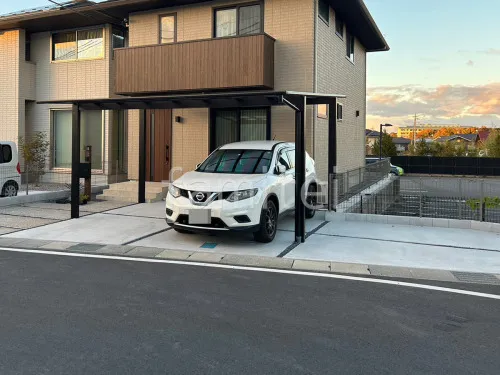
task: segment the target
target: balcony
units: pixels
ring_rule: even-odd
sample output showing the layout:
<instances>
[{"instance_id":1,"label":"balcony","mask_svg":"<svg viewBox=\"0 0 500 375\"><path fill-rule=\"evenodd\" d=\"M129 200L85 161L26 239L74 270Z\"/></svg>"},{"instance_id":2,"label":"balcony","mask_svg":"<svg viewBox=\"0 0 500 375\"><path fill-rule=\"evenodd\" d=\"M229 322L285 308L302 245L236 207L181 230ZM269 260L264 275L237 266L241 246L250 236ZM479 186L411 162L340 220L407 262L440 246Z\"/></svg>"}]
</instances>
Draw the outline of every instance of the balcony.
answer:
<instances>
[{"instance_id":1,"label":"balcony","mask_svg":"<svg viewBox=\"0 0 500 375\"><path fill-rule=\"evenodd\" d=\"M156 94L172 92L185 92L236 89L274 89L274 39L266 34L202 40L159 45L134 47L115 50L115 72L116 76L115 93L121 95L137 95Z\"/></svg>"}]
</instances>

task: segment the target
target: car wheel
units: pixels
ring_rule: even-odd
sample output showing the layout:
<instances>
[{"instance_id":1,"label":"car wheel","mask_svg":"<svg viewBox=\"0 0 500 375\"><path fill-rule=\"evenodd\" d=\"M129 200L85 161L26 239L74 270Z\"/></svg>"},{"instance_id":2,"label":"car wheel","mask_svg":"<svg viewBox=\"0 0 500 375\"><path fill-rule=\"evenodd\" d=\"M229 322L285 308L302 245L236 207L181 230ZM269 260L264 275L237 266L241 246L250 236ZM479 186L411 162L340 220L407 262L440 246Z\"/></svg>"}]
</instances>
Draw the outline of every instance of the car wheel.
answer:
<instances>
[{"instance_id":1,"label":"car wheel","mask_svg":"<svg viewBox=\"0 0 500 375\"><path fill-rule=\"evenodd\" d=\"M317 202L317 198L314 193L317 191L315 186L311 184L308 188L308 193L306 197L306 200L309 206L315 206ZM314 217L316 211L317 210L306 207L305 211L305 215L306 219L310 219Z\"/></svg>"},{"instance_id":2,"label":"car wheel","mask_svg":"<svg viewBox=\"0 0 500 375\"><path fill-rule=\"evenodd\" d=\"M264 204L261 214L260 222L258 231L254 232L254 238L257 242L266 243L272 242L277 232L278 214L277 208L273 201L269 200Z\"/></svg>"},{"instance_id":3,"label":"car wheel","mask_svg":"<svg viewBox=\"0 0 500 375\"><path fill-rule=\"evenodd\" d=\"M12 182L7 182L4 186L2 190L2 196L7 197L12 197L17 196L18 190L18 188L16 184Z\"/></svg>"},{"instance_id":4,"label":"car wheel","mask_svg":"<svg viewBox=\"0 0 500 375\"><path fill-rule=\"evenodd\" d=\"M194 233L188 230L178 228L174 227L173 229L177 232L183 234L192 234Z\"/></svg>"}]
</instances>

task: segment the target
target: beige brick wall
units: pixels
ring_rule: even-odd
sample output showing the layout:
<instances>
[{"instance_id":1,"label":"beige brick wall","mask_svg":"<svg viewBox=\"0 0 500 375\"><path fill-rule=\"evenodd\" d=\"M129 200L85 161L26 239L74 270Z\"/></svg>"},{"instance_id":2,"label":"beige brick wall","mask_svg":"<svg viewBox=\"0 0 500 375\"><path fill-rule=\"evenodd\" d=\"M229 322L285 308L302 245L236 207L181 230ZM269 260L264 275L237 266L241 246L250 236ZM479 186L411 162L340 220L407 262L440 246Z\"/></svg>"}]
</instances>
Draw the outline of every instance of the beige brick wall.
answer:
<instances>
[{"instance_id":1,"label":"beige brick wall","mask_svg":"<svg viewBox=\"0 0 500 375\"><path fill-rule=\"evenodd\" d=\"M314 0L265 0L264 13L264 31L276 39L275 48L275 89L280 90L312 91L313 87L314 53L313 49L314 27ZM213 30L213 7L249 1L215 1L189 6L167 8L150 12L137 13L130 16L129 46L157 44L159 40L159 16L163 14L177 13L177 40L182 41L211 38ZM208 110L182 110L183 124L173 124L172 166L181 168L185 171L190 170L207 156L209 151L209 121ZM294 112L288 108L272 108L272 125L271 134L279 140L294 141ZM138 111L129 111L129 178L134 179L138 178ZM312 128L313 112L310 108L307 112L307 149L312 152Z\"/></svg>"},{"instance_id":2,"label":"beige brick wall","mask_svg":"<svg viewBox=\"0 0 500 375\"><path fill-rule=\"evenodd\" d=\"M330 21L328 26L320 18L316 16L317 38L317 92L333 94L343 94L348 98L338 100L343 106L343 121L337 123L337 147L338 171L340 172L360 167L364 164L365 151L364 142L366 115L366 51L356 38L355 45L355 55L354 64L346 58L346 34L344 30L344 40L335 34L335 15L333 9L330 9ZM328 146L328 120L315 118L316 126L315 133L315 156L317 168L321 178L327 178ZM359 118L354 114L359 110L361 112Z\"/></svg>"},{"instance_id":3,"label":"beige brick wall","mask_svg":"<svg viewBox=\"0 0 500 375\"><path fill-rule=\"evenodd\" d=\"M23 134L24 122L23 113L24 115L24 104L20 94L20 72L21 54L21 50L23 33L18 30L4 32L0 36L0 136L0 140L5 140L17 142L18 136Z\"/></svg>"}]
</instances>

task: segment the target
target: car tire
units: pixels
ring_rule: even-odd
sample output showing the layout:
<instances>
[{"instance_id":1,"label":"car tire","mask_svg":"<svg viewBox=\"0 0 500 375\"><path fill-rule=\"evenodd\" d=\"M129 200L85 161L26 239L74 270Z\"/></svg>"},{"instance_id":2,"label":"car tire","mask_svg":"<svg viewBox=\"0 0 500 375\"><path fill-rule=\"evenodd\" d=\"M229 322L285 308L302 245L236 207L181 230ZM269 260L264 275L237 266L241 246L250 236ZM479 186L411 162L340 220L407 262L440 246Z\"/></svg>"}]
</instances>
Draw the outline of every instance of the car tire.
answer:
<instances>
[{"instance_id":1,"label":"car tire","mask_svg":"<svg viewBox=\"0 0 500 375\"><path fill-rule=\"evenodd\" d=\"M308 193L306 197L306 201L307 201L309 205L315 205L317 200L317 197L313 195L309 195L312 193L316 193L317 191L316 187L313 185L309 185L308 189ZM310 219L314 217L316 212L316 210L312 209L306 207L305 211L305 215L306 219Z\"/></svg>"},{"instance_id":2,"label":"car tire","mask_svg":"<svg viewBox=\"0 0 500 375\"><path fill-rule=\"evenodd\" d=\"M258 230L254 233L254 237L255 241L263 243L268 243L273 241L275 237L277 231L278 217L278 212L277 208L275 204L272 200L268 200L264 205L261 212L260 222Z\"/></svg>"},{"instance_id":3,"label":"car tire","mask_svg":"<svg viewBox=\"0 0 500 375\"><path fill-rule=\"evenodd\" d=\"M178 228L174 227L173 229L177 232L183 234L193 234L193 232L188 230Z\"/></svg>"},{"instance_id":4,"label":"car tire","mask_svg":"<svg viewBox=\"0 0 500 375\"><path fill-rule=\"evenodd\" d=\"M18 192L18 187L16 183L11 181L10 181L4 184L1 192L1 196L6 197L12 197L17 196Z\"/></svg>"}]
</instances>

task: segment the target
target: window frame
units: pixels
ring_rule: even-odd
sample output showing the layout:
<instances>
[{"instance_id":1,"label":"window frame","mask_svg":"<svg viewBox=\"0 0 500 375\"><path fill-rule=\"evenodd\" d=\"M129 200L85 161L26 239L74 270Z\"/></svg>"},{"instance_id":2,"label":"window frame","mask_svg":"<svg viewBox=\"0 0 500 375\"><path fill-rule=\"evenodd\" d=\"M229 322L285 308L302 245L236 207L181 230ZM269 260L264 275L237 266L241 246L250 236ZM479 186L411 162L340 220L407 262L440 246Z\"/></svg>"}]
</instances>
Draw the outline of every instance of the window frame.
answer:
<instances>
[{"instance_id":1,"label":"window frame","mask_svg":"<svg viewBox=\"0 0 500 375\"><path fill-rule=\"evenodd\" d=\"M177 43L178 39L177 38L178 34L177 27L177 12L173 12L175 13L165 13L159 14L158 19L159 23L158 32L159 32L158 37L158 44L161 45L165 45ZM163 17L173 17L174 19L174 41L171 43L162 43L162 21L161 23Z\"/></svg>"},{"instance_id":2,"label":"window frame","mask_svg":"<svg viewBox=\"0 0 500 375\"><path fill-rule=\"evenodd\" d=\"M325 24L329 26L331 24L329 23L330 17L330 8L331 8L329 4L324 0L319 0L318 3L318 16ZM320 5L321 3L325 4L328 8L328 19L325 19L321 14L320 9Z\"/></svg>"},{"instance_id":3,"label":"window frame","mask_svg":"<svg viewBox=\"0 0 500 375\"><path fill-rule=\"evenodd\" d=\"M343 120L343 104L337 102L336 114L336 118L337 122L342 122ZM340 117L339 115L340 113Z\"/></svg>"},{"instance_id":4,"label":"window frame","mask_svg":"<svg viewBox=\"0 0 500 375\"><path fill-rule=\"evenodd\" d=\"M348 31L346 31L346 59L352 63L354 64L355 62L355 36L351 33ZM348 52L350 52L349 56Z\"/></svg>"},{"instance_id":5,"label":"window frame","mask_svg":"<svg viewBox=\"0 0 500 375\"><path fill-rule=\"evenodd\" d=\"M245 107L225 108L221 108L221 110L229 110L237 112L237 130L238 140L235 140L236 143L241 141L241 110L266 109L266 140L271 140L271 107L265 106L260 106L258 107ZM217 109L211 109L210 112L209 138L209 147L210 153L217 149L216 144L216 117Z\"/></svg>"},{"instance_id":6,"label":"window frame","mask_svg":"<svg viewBox=\"0 0 500 375\"><path fill-rule=\"evenodd\" d=\"M264 1L260 0L246 3L227 5L215 7L212 8L212 38L218 39L222 38L241 37L252 35L256 35L264 33ZM253 34L240 34L239 30L240 16L240 8L242 8L256 5L260 5L260 11L261 23L259 33ZM217 11L227 10L230 9L236 9L236 35L233 36L217 37L217 24L216 19Z\"/></svg>"},{"instance_id":7,"label":"window frame","mask_svg":"<svg viewBox=\"0 0 500 375\"><path fill-rule=\"evenodd\" d=\"M55 112L66 111L70 112L73 110L70 108L49 108L50 116L50 137L51 147L49 163L50 163L50 169L56 171L65 171L63 172L71 171L71 167L56 167L55 164L56 141L55 140L55 116L53 115ZM102 168L98 169L92 168L91 172L100 173L104 173L105 165L105 134L106 118L105 111L101 110L102 115L102 119L101 126L102 132L101 136L102 140L101 145L102 155L101 162Z\"/></svg>"},{"instance_id":8,"label":"window frame","mask_svg":"<svg viewBox=\"0 0 500 375\"><path fill-rule=\"evenodd\" d=\"M335 32L338 37L342 40L344 40L345 23L342 19L338 14L336 11L335 16ZM339 34L338 28L340 22L342 25L342 30Z\"/></svg>"},{"instance_id":9,"label":"window frame","mask_svg":"<svg viewBox=\"0 0 500 375\"><path fill-rule=\"evenodd\" d=\"M93 26L87 27L61 30L51 32L50 37L50 62L55 63L74 62L81 61L102 60L106 58L106 49L107 45L106 40L106 33L107 27L104 25L97 25ZM101 56L89 58L78 58L78 32L81 31L95 30L102 30L103 51ZM72 59L56 60L54 58L54 45L53 38L55 34L60 34L63 33L75 33L76 39L76 58Z\"/></svg>"}]
</instances>

